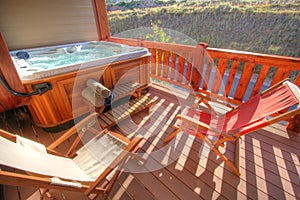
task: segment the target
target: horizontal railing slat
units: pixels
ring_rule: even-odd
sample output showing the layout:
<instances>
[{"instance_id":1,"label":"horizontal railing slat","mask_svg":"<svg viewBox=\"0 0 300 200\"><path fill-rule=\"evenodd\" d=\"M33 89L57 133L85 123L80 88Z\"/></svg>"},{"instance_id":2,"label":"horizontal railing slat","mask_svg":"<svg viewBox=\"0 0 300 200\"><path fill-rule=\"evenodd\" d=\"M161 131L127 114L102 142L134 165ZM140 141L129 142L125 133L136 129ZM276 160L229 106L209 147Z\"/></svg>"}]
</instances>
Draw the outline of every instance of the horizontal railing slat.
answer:
<instances>
[{"instance_id":1,"label":"horizontal railing slat","mask_svg":"<svg viewBox=\"0 0 300 200\"><path fill-rule=\"evenodd\" d=\"M233 85L235 76L236 75L239 64L239 62L237 61L233 61L231 65L230 71L228 77L225 88L225 95L227 98L230 94L231 89Z\"/></svg>"},{"instance_id":2,"label":"horizontal railing slat","mask_svg":"<svg viewBox=\"0 0 300 200\"><path fill-rule=\"evenodd\" d=\"M298 75L294 81L295 84L299 87L300 87L300 73L298 73Z\"/></svg>"},{"instance_id":3,"label":"horizontal railing slat","mask_svg":"<svg viewBox=\"0 0 300 200\"><path fill-rule=\"evenodd\" d=\"M288 66L293 68L295 67L299 68L300 60L300 58L281 56L265 54L256 53L239 51L224 49L211 48L207 48L208 53L213 57L221 58L225 58L229 59L238 60L245 62L257 63L262 64L268 64L272 66Z\"/></svg>"},{"instance_id":4,"label":"horizontal railing slat","mask_svg":"<svg viewBox=\"0 0 300 200\"><path fill-rule=\"evenodd\" d=\"M238 86L236 89L234 97L234 99L239 100L237 101L242 101L244 99L244 95L245 95L250 81L255 68L255 64L253 63L246 63L243 71L239 79Z\"/></svg>"},{"instance_id":5,"label":"horizontal railing slat","mask_svg":"<svg viewBox=\"0 0 300 200\"><path fill-rule=\"evenodd\" d=\"M226 68L226 67L228 60L226 59L221 58L218 62L217 67L216 73L215 73L214 77L214 81L212 85L212 92L215 93L219 93L220 89L222 86L222 82Z\"/></svg>"},{"instance_id":6,"label":"horizontal railing slat","mask_svg":"<svg viewBox=\"0 0 300 200\"><path fill-rule=\"evenodd\" d=\"M174 53L172 53L172 60L171 75L171 80L175 80L175 76L176 64L176 54Z\"/></svg>"},{"instance_id":7,"label":"horizontal railing slat","mask_svg":"<svg viewBox=\"0 0 300 200\"><path fill-rule=\"evenodd\" d=\"M259 73L255 84L251 94L250 97L252 97L259 93L268 74L270 67L269 65L262 65L262 67Z\"/></svg>"},{"instance_id":8,"label":"horizontal railing slat","mask_svg":"<svg viewBox=\"0 0 300 200\"><path fill-rule=\"evenodd\" d=\"M157 49L157 53L156 51L157 55L157 74L158 76L162 76L162 68L161 70L162 66L162 50L161 49Z\"/></svg>"},{"instance_id":9,"label":"horizontal railing slat","mask_svg":"<svg viewBox=\"0 0 300 200\"><path fill-rule=\"evenodd\" d=\"M272 81L271 86L279 82L280 81L285 79L288 78L290 70L286 69L288 68L280 67L282 68L278 68L274 76Z\"/></svg>"},{"instance_id":10,"label":"horizontal railing slat","mask_svg":"<svg viewBox=\"0 0 300 200\"><path fill-rule=\"evenodd\" d=\"M193 55L190 51L188 54L187 64L186 77L186 81L187 83L185 84L189 84L191 80L190 81L191 77L192 68L193 56Z\"/></svg>"},{"instance_id":11,"label":"horizontal railing slat","mask_svg":"<svg viewBox=\"0 0 300 200\"><path fill-rule=\"evenodd\" d=\"M163 73L163 77L166 78L168 78L169 74L168 75L169 69L169 65L170 55L170 51L164 51L164 64L163 69L164 69Z\"/></svg>"},{"instance_id":12,"label":"horizontal railing slat","mask_svg":"<svg viewBox=\"0 0 300 200\"><path fill-rule=\"evenodd\" d=\"M178 68L177 72L178 70L177 77L177 81L181 83L182 83L184 74L184 68L185 58L183 56L179 56L178 63Z\"/></svg>"},{"instance_id":13,"label":"horizontal railing slat","mask_svg":"<svg viewBox=\"0 0 300 200\"><path fill-rule=\"evenodd\" d=\"M151 72L152 74L156 74L156 49L152 48L154 49L150 49L151 55L152 55L151 58L152 56L151 62L152 60L152 66L151 64L152 67Z\"/></svg>"}]
</instances>

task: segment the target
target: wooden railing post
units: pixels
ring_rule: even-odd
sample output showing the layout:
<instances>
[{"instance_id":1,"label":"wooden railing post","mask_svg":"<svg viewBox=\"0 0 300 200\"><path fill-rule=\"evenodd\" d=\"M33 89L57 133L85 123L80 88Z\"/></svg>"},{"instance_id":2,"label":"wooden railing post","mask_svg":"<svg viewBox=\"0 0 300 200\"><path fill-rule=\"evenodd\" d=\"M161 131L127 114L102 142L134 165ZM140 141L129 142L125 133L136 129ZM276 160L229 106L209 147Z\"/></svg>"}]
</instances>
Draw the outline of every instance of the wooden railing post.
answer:
<instances>
[{"instance_id":1,"label":"wooden railing post","mask_svg":"<svg viewBox=\"0 0 300 200\"><path fill-rule=\"evenodd\" d=\"M191 86L194 91L198 91L200 86L201 81L203 76L202 76L205 59L206 53L206 48L209 46L205 43L199 43L196 47L194 55L194 67L192 73L192 75Z\"/></svg>"},{"instance_id":2,"label":"wooden railing post","mask_svg":"<svg viewBox=\"0 0 300 200\"><path fill-rule=\"evenodd\" d=\"M141 38L137 38L137 46L142 47L143 47L143 40L145 39Z\"/></svg>"},{"instance_id":3,"label":"wooden railing post","mask_svg":"<svg viewBox=\"0 0 300 200\"><path fill-rule=\"evenodd\" d=\"M104 40L109 38L110 36L110 30L109 26L108 17L107 13L106 4L104 0L94 0L92 1L93 5L95 18L98 35L98 39L100 40Z\"/></svg>"}]
</instances>

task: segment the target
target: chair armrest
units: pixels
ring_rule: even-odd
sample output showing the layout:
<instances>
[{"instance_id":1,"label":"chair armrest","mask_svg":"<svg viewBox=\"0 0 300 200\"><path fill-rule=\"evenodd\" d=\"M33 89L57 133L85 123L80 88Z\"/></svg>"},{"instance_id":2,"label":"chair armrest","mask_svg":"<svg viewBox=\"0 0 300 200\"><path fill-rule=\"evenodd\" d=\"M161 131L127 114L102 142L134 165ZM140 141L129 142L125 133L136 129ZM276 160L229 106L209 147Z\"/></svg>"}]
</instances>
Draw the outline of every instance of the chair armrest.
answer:
<instances>
[{"instance_id":1,"label":"chair armrest","mask_svg":"<svg viewBox=\"0 0 300 200\"><path fill-rule=\"evenodd\" d=\"M223 134L225 133L220 130L212 127L211 127L208 125L200 121L188 116L182 115L177 115L177 117L182 119L185 123L189 123L190 124L198 127L199 126L204 129L209 130L216 133Z\"/></svg>"},{"instance_id":2,"label":"chair armrest","mask_svg":"<svg viewBox=\"0 0 300 200\"><path fill-rule=\"evenodd\" d=\"M98 116L98 113L93 113L88 116L72 127L68 130L60 137L55 141L47 147L47 150L52 150L58 146L66 140L68 139L75 134L76 134L78 129L81 129L85 127L88 123L88 121Z\"/></svg>"},{"instance_id":3,"label":"chair armrest","mask_svg":"<svg viewBox=\"0 0 300 200\"><path fill-rule=\"evenodd\" d=\"M214 114L218 115L221 114L215 111L215 109L207 102L214 102L221 105L225 106L231 109L233 109L235 108L237 104L233 104L232 102L228 102L226 97L222 97L218 95L208 94L210 95L203 95L203 93L199 91L200 92L195 92L196 98L199 99L199 103L203 102ZM230 111L229 109L228 111Z\"/></svg>"},{"instance_id":4,"label":"chair armrest","mask_svg":"<svg viewBox=\"0 0 300 200\"><path fill-rule=\"evenodd\" d=\"M16 135L6 131L2 129L0 129L0 136L1 136L13 142L16 142Z\"/></svg>"},{"instance_id":5,"label":"chair armrest","mask_svg":"<svg viewBox=\"0 0 300 200\"><path fill-rule=\"evenodd\" d=\"M209 103L210 100L211 102L211 99L203 95L199 92L196 92L196 100L197 102L191 107L193 108L197 107L202 102L206 105L208 109L216 115L218 114L215 110Z\"/></svg>"}]
</instances>

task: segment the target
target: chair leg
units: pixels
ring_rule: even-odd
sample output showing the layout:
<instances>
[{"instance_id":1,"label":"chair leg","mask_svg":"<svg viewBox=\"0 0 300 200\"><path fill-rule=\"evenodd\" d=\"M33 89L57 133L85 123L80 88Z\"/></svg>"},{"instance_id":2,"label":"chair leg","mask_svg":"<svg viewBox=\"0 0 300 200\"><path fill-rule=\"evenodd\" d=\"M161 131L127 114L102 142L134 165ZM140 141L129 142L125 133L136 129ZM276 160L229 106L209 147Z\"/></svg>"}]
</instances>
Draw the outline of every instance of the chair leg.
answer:
<instances>
[{"instance_id":1,"label":"chair leg","mask_svg":"<svg viewBox=\"0 0 300 200\"><path fill-rule=\"evenodd\" d=\"M50 200L55 200L55 198L50 194L50 190L48 189L44 189L46 190L42 191L41 195L41 199Z\"/></svg>"},{"instance_id":2,"label":"chair leg","mask_svg":"<svg viewBox=\"0 0 300 200\"><path fill-rule=\"evenodd\" d=\"M201 139L208 144L211 149L222 159L225 163L226 164L230 167L237 176L238 176L242 175L240 173L233 163L229 161L227 157L220 152L212 143L208 138L201 134L197 134L197 137ZM164 143L167 143L172 139L181 131L185 129L186 125L182 125L179 129L176 130L167 137L164 141Z\"/></svg>"},{"instance_id":3,"label":"chair leg","mask_svg":"<svg viewBox=\"0 0 300 200\"><path fill-rule=\"evenodd\" d=\"M177 135L181 130L182 129L178 129L176 130L167 137L164 141L164 143L167 143Z\"/></svg>"},{"instance_id":4,"label":"chair leg","mask_svg":"<svg viewBox=\"0 0 300 200\"><path fill-rule=\"evenodd\" d=\"M238 171L239 171L239 166L240 152L240 142L239 137L235 142L235 165Z\"/></svg>"},{"instance_id":5,"label":"chair leg","mask_svg":"<svg viewBox=\"0 0 300 200\"><path fill-rule=\"evenodd\" d=\"M227 157L222 154L216 147L213 147L212 149L225 163L226 164L230 167L237 176L238 176L242 175L240 173L233 163L229 161Z\"/></svg>"},{"instance_id":6,"label":"chair leg","mask_svg":"<svg viewBox=\"0 0 300 200\"><path fill-rule=\"evenodd\" d=\"M214 145L212 143L207 137L201 134L197 134L197 137L201 139L206 143L207 143L212 150L222 159L225 163L226 164L230 167L237 176L238 176L242 175L240 173L233 163L229 161L229 159L219 151L217 147Z\"/></svg>"},{"instance_id":7,"label":"chair leg","mask_svg":"<svg viewBox=\"0 0 300 200\"><path fill-rule=\"evenodd\" d=\"M151 111L151 107L149 106L145 108L146 113L149 115Z\"/></svg>"}]
</instances>

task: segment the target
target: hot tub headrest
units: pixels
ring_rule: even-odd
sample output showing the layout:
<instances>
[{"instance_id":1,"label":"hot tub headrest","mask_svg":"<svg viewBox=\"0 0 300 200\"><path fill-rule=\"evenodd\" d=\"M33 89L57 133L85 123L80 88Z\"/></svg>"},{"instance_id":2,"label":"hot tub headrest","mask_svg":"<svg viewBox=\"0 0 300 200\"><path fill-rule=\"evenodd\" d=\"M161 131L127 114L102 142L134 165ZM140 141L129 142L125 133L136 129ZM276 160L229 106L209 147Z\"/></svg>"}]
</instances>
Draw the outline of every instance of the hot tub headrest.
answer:
<instances>
[{"instance_id":1,"label":"hot tub headrest","mask_svg":"<svg viewBox=\"0 0 300 200\"><path fill-rule=\"evenodd\" d=\"M88 79L86 84L87 84L88 87L93 91L99 95L104 98L108 98L111 94L111 91L100 83L92 79Z\"/></svg>"},{"instance_id":2,"label":"hot tub headrest","mask_svg":"<svg viewBox=\"0 0 300 200\"><path fill-rule=\"evenodd\" d=\"M18 51L16 54L17 58L20 59L24 59L25 60L29 58L30 56L28 52L24 51Z\"/></svg>"},{"instance_id":3,"label":"hot tub headrest","mask_svg":"<svg viewBox=\"0 0 300 200\"><path fill-rule=\"evenodd\" d=\"M81 93L84 98L93 105L97 107L100 107L104 105L105 103L105 99L102 97L89 87L87 87L81 92L83 93Z\"/></svg>"}]
</instances>

